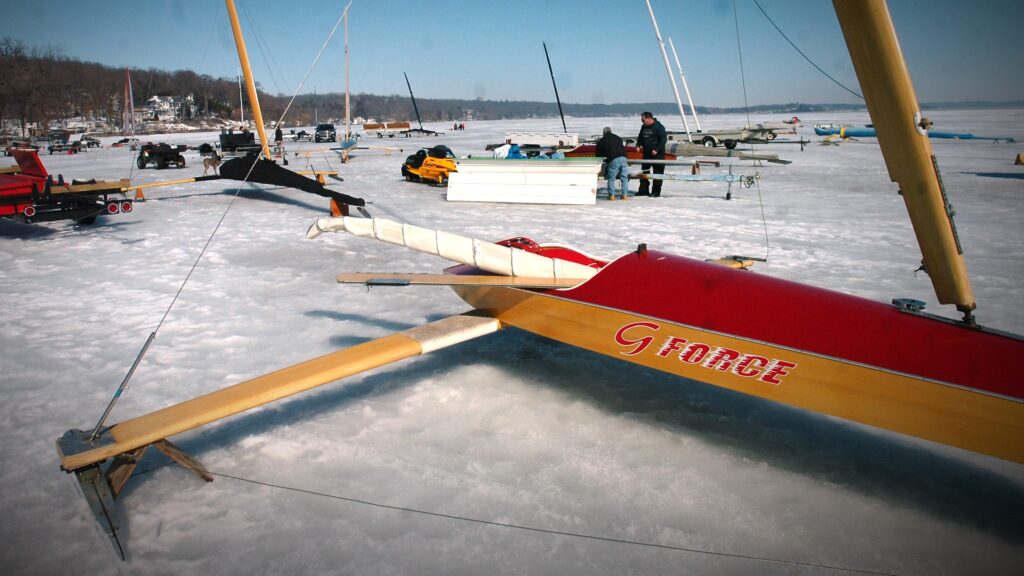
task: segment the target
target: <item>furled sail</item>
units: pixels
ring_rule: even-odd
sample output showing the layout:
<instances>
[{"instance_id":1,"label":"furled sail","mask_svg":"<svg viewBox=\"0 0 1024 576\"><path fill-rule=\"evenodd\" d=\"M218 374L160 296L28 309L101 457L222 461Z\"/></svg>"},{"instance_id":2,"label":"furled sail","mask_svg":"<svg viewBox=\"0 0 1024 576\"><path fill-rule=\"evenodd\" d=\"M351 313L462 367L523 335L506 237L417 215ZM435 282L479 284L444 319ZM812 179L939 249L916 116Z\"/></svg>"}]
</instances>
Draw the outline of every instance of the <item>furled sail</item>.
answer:
<instances>
[{"instance_id":1,"label":"furled sail","mask_svg":"<svg viewBox=\"0 0 1024 576\"><path fill-rule=\"evenodd\" d=\"M393 244L402 245L417 251L439 256L451 261L476 267L495 274L536 278L586 280L595 275L598 269L574 262L535 254L527 251L437 230L429 229L378 218L335 217L318 219L308 230L306 238L314 238L325 232L348 232L356 236L369 237Z\"/></svg>"}]
</instances>

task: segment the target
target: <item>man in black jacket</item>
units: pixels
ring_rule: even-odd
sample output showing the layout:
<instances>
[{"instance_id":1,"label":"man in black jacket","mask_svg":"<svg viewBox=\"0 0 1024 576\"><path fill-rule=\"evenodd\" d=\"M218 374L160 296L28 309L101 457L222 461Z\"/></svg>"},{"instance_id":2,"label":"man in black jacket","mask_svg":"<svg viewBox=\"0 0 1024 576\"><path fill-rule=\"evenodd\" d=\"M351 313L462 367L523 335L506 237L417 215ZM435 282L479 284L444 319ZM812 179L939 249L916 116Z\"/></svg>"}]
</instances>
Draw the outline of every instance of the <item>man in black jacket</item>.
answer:
<instances>
[{"instance_id":1,"label":"man in black jacket","mask_svg":"<svg viewBox=\"0 0 1024 576\"><path fill-rule=\"evenodd\" d=\"M628 200L628 167L625 148L622 138L613 133L610 127L604 127L603 135L596 145L595 155L606 159L606 169L605 173L609 200L615 200L615 181L619 179L621 199Z\"/></svg>"},{"instance_id":2,"label":"man in black jacket","mask_svg":"<svg viewBox=\"0 0 1024 576\"><path fill-rule=\"evenodd\" d=\"M652 159L663 160L665 156L665 147L667 143L667 135L664 127L651 113L644 111L641 116L643 124L637 138L637 146L641 149L644 160ZM650 182L645 179L641 179L639 191L636 196L648 196L659 197L661 192L662 180L654 180L653 188L650 187ZM664 163L648 164L644 163L642 167L643 173L648 173L653 167L653 174L660 175L664 173Z\"/></svg>"}]
</instances>

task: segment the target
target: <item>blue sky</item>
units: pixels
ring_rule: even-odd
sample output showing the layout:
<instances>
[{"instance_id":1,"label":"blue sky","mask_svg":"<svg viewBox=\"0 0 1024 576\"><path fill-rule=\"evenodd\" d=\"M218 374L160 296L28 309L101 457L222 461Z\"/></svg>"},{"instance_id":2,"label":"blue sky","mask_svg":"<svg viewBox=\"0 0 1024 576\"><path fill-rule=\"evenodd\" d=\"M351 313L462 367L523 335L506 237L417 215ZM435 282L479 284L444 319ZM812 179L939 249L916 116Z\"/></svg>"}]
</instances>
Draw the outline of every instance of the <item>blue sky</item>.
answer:
<instances>
[{"instance_id":1,"label":"blue sky","mask_svg":"<svg viewBox=\"0 0 1024 576\"><path fill-rule=\"evenodd\" d=\"M671 90L643 0L525 0L514 2L471 0L354 0L350 13L349 36L352 93L407 94L403 73L407 72L417 97L555 100L541 42L547 42L562 101L584 103L672 101ZM72 58L134 68L189 69L215 76L235 76L238 64L223 2L215 0L80 1L46 0L35 2L3 0L0 37L16 37L31 46L54 46ZM890 7L920 100L927 102L973 100L1024 100L1024 66L1020 62L1020 25L1024 20L1024 4L1015 0L891 0ZM663 37L675 41L696 105L741 106L744 102L733 0L651 0ZM256 78L266 91L292 94L345 6L346 0L237 0ZM752 104L790 102L853 102L857 99L816 71L779 35L751 0L736 0L748 102ZM804 52L836 79L859 91L831 3L820 0L760 0L761 6ZM304 87L304 92L341 92L345 84L340 30Z\"/></svg>"}]
</instances>

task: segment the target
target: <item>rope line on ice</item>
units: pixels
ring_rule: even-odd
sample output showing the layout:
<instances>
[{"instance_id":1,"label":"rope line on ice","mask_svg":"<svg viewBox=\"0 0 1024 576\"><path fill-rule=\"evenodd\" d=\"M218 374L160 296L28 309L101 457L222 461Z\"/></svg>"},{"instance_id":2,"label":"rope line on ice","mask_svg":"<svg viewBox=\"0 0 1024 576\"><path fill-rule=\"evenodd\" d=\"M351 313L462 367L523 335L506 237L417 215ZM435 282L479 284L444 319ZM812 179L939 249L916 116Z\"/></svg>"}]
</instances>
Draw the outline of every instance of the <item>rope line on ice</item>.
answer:
<instances>
[{"instance_id":1,"label":"rope line on ice","mask_svg":"<svg viewBox=\"0 0 1024 576\"><path fill-rule=\"evenodd\" d=\"M341 501L389 510L490 526L537 533L635 546L754 561L789 565L877 576L900 576L895 573L792 560L716 551L603 536L549 529L429 511L409 507L386 504L290 486L206 470L210 475L265 487L299 493L311 496ZM145 470L134 473L133 477L146 474L168 465L169 463L154 466Z\"/></svg>"},{"instance_id":2,"label":"rope line on ice","mask_svg":"<svg viewBox=\"0 0 1024 576\"><path fill-rule=\"evenodd\" d=\"M428 511L407 507L385 504L278 484L211 471L211 475L271 488L295 492L313 496L342 501L390 510L485 525L546 534L651 548L671 550L706 555L815 568L881 576L899 576L893 573L852 568L808 562L715 551L602 536L548 529Z\"/></svg>"}]
</instances>

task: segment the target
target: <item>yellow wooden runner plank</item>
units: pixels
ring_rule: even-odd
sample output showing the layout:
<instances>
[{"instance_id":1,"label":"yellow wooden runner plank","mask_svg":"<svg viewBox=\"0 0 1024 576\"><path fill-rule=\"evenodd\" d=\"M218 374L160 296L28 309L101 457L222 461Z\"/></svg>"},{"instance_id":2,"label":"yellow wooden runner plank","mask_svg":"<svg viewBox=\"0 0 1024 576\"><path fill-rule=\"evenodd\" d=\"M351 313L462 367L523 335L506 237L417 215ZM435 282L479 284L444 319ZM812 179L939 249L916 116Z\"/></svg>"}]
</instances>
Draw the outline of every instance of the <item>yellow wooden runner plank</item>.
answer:
<instances>
[{"instance_id":1,"label":"yellow wooden runner plank","mask_svg":"<svg viewBox=\"0 0 1024 576\"><path fill-rule=\"evenodd\" d=\"M419 354L421 350L420 344L407 336L394 334L282 369L115 425L105 434L113 438L113 443L75 454L61 455L63 469L71 470L102 461L119 454L124 453L217 420L366 370Z\"/></svg>"},{"instance_id":2,"label":"yellow wooden runner plank","mask_svg":"<svg viewBox=\"0 0 1024 576\"><path fill-rule=\"evenodd\" d=\"M114 456L129 452L214 421L368 370L494 332L502 326L496 319L470 313L446 318L319 357L114 425L102 434L102 440L96 447L65 455L58 444L62 468L70 471L103 461Z\"/></svg>"}]
</instances>

